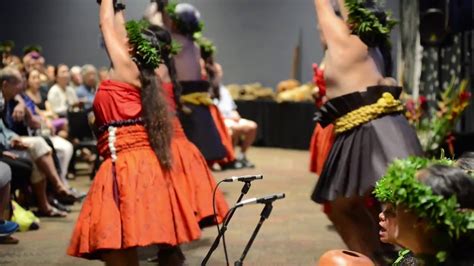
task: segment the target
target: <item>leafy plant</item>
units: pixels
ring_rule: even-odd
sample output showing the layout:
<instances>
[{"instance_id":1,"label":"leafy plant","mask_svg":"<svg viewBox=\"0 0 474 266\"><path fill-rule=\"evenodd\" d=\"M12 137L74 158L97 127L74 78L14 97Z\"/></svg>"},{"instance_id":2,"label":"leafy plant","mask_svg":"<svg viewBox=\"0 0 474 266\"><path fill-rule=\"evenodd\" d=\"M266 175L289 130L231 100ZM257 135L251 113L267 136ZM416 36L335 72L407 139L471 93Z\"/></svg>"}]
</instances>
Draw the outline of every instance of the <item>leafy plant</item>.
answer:
<instances>
[{"instance_id":1,"label":"leafy plant","mask_svg":"<svg viewBox=\"0 0 474 266\"><path fill-rule=\"evenodd\" d=\"M425 153L431 156L435 156L447 138L448 138L463 112L469 104L471 93L467 90L469 81L464 79L459 86L455 86L457 80L453 79L448 87L441 93L441 98L436 104L436 108L428 108L428 102L425 97L420 96L416 102L412 97L408 96L406 100L406 116L410 123L415 126L419 138Z\"/></svg>"}]
</instances>

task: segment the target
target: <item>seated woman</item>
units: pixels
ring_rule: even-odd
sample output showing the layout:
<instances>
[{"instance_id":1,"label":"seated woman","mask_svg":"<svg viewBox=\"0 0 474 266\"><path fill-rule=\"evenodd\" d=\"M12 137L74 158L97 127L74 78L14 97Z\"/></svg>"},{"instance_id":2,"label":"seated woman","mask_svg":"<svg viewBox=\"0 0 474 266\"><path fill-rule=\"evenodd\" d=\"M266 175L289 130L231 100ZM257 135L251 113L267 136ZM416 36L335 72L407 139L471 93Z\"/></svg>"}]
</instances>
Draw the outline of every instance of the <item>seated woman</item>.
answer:
<instances>
[{"instance_id":1,"label":"seated woman","mask_svg":"<svg viewBox=\"0 0 474 266\"><path fill-rule=\"evenodd\" d=\"M376 197L384 203L383 210L379 216L381 229L379 233L381 241L401 246L409 250L401 252L401 256L394 265L474 265L474 257L471 253L474 249L474 230L472 226L474 218L474 178L461 169L449 165L453 163L446 160L435 161L414 157L403 160L397 160L389 167L387 173L378 183L375 190Z\"/></svg>"},{"instance_id":2,"label":"seated woman","mask_svg":"<svg viewBox=\"0 0 474 266\"><path fill-rule=\"evenodd\" d=\"M51 107L51 109L57 116L62 117L67 117L67 111L75 107L82 107L82 103L77 97L75 90L69 86L70 79L70 75L68 65L60 64L55 68L56 84L52 86L48 93L47 100Z\"/></svg>"},{"instance_id":3,"label":"seated woman","mask_svg":"<svg viewBox=\"0 0 474 266\"><path fill-rule=\"evenodd\" d=\"M41 73L37 70L33 70L28 72L26 77L27 81L27 87L25 93L35 104L34 111L40 115L47 123L52 125L56 133L61 136L67 136L67 119L63 118L59 118L49 107L49 105L46 105L44 100L41 95L41 84L40 75ZM66 132L60 132L64 130Z\"/></svg>"}]
</instances>

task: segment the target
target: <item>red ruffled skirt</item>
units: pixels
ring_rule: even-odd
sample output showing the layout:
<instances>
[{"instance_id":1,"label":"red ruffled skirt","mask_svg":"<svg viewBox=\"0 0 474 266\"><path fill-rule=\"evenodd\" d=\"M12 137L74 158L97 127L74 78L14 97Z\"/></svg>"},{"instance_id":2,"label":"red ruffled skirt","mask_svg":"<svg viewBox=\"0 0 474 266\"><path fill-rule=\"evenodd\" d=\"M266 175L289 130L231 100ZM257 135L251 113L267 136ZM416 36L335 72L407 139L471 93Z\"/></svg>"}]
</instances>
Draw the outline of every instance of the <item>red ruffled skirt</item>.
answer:
<instances>
[{"instance_id":1,"label":"red ruffled skirt","mask_svg":"<svg viewBox=\"0 0 474 266\"><path fill-rule=\"evenodd\" d=\"M310 171L319 175L320 175L323 169L325 162L334 142L335 136L334 131L332 123L323 129L318 123L314 130L311 141L310 146Z\"/></svg>"},{"instance_id":2,"label":"red ruffled skirt","mask_svg":"<svg viewBox=\"0 0 474 266\"><path fill-rule=\"evenodd\" d=\"M113 163L108 154L108 136L106 132L99 140L99 150L106 158L95 177L81 211L72 236L71 242L67 251L68 255L93 259L97 259L100 251L107 250L123 249L154 244L163 244L176 245L198 239L201 233L199 222L201 216L212 215L212 189L216 183L203 177L203 183L195 188L196 182L191 183L190 178L178 170L185 169L189 171L197 171L196 162L192 161L197 160L188 149L185 156L179 137L175 137L172 146L172 151L175 162L172 170L166 170L162 168L155 154L151 148L145 128L141 125L134 125L117 128L115 146L117 150L117 159L115 163L116 186L118 190L114 197L114 186ZM218 194L218 202L219 218L227 209L222 194ZM201 198L195 195L200 192L204 193Z\"/></svg>"},{"instance_id":3,"label":"red ruffled skirt","mask_svg":"<svg viewBox=\"0 0 474 266\"><path fill-rule=\"evenodd\" d=\"M189 201L194 211L197 220L203 225L208 225L209 222L213 222L214 214L212 203L213 191L216 186L216 182L209 169L206 160L194 144L190 142L187 138L178 118L174 116L173 121L174 134L172 144L173 166L172 171L173 181L173 185L183 190L182 192L186 194ZM216 194L216 205L217 219L220 224L229 208L221 191L219 189Z\"/></svg>"},{"instance_id":4,"label":"red ruffled skirt","mask_svg":"<svg viewBox=\"0 0 474 266\"><path fill-rule=\"evenodd\" d=\"M213 105L209 106L210 111L215 124L219 134L221 141L225 148L227 152L227 156L224 159L217 161L217 163L224 164L232 162L236 160L235 155L232 138L231 137L228 132L225 124L224 119L217 106ZM211 163L215 163L213 162L208 162Z\"/></svg>"}]
</instances>

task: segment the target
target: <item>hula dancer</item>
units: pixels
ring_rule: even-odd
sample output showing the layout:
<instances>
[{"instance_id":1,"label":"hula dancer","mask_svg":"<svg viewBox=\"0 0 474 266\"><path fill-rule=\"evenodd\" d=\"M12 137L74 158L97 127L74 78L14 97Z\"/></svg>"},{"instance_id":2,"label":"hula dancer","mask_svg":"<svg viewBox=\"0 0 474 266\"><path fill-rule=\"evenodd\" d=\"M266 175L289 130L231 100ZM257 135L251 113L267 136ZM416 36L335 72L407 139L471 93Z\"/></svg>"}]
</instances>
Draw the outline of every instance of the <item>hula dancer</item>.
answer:
<instances>
[{"instance_id":1,"label":"hula dancer","mask_svg":"<svg viewBox=\"0 0 474 266\"><path fill-rule=\"evenodd\" d=\"M158 244L174 247L199 238L200 234L199 219L195 214L195 208L188 199L189 195L183 196L186 190L174 183L174 160L172 144L172 124L166 99L160 83L156 78L155 71L164 60L161 50L163 46L162 37L149 25L142 21L124 21L124 5L110 0L102 0L100 8L100 24L109 57L113 67L110 73L111 80L102 82L95 98L93 106L98 136L98 149L105 160L97 173L81 211L68 250L68 255L92 259L100 259L105 261L107 265L138 265L137 247ZM165 260L172 265L179 265L185 260L181 253L171 252Z\"/></svg>"},{"instance_id":2,"label":"hula dancer","mask_svg":"<svg viewBox=\"0 0 474 266\"><path fill-rule=\"evenodd\" d=\"M330 202L331 210L327 214L349 249L365 254L380 264L386 263L382 246L378 238L377 217L380 208L378 203L372 199L371 194L377 180L384 174L388 164L396 158L404 158L410 155L420 155L422 151L415 132L402 114L403 107L399 99L401 87L387 86L385 76L389 76L392 71L392 61L390 55L389 35L394 23L373 1L351 0L338 0L343 19L338 17L330 0L315 0L318 22L327 44L324 73L328 100L320 109L319 122L323 127L333 123L336 137L312 196L313 201L322 204Z\"/></svg>"},{"instance_id":3,"label":"hula dancer","mask_svg":"<svg viewBox=\"0 0 474 266\"><path fill-rule=\"evenodd\" d=\"M213 103L209 93L210 85L208 81L202 79L200 61L201 57L200 50L195 42L194 35L203 29L199 11L192 5L185 3L170 3L166 5L163 20L165 27L171 32L173 39L177 41L181 47L181 51L173 58L176 69L176 77L181 87L180 107L179 117L187 137L201 152L207 161L213 161L223 159L226 155L226 149L222 143L216 126L212 118L210 107Z\"/></svg>"},{"instance_id":4,"label":"hula dancer","mask_svg":"<svg viewBox=\"0 0 474 266\"><path fill-rule=\"evenodd\" d=\"M194 211L197 221L201 228L207 226L213 225L217 222L221 223L228 209L227 204L222 193L217 190L216 199L216 207L217 217L214 216L214 212L212 204L213 191L216 186L216 182L209 169L206 161L203 156L193 143L188 140L177 116L178 109L180 105L179 96L180 86L176 78L176 71L173 60L173 56L179 51L179 45L172 41L170 33L164 29L158 26L152 26L152 30L159 36L162 44L160 51L163 59L163 64L157 69L156 73L161 81L166 97L171 117L173 128L173 136L171 146L173 161L172 173L173 177L172 182L179 192L178 196L191 205ZM156 258L149 259L153 261L157 260L160 264L167 265L170 263L167 259L171 253L182 254L179 247L167 247L161 246Z\"/></svg>"}]
</instances>

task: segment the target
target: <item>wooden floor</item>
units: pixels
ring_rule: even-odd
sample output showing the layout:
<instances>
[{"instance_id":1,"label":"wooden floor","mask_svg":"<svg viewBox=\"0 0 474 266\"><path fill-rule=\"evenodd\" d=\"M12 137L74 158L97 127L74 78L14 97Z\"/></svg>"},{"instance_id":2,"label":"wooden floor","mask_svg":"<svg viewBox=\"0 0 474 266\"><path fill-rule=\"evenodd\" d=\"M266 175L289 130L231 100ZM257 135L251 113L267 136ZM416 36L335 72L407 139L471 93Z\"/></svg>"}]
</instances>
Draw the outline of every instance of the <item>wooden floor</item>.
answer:
<instances>
[{"instance_id":1,"label":"wooden floor","mask_svg":"<svg viewBox=\"0 0 474 266\"><path fill-rule=\"evenodd\" d=\"M279 192L286 193L286 199L275 202L273 211L269 219L264 224L245 261L245 265L315 265L319 256L326 250L345 247L336 233L328 229L329 222L321 211L321 207L310 201L310 195L316 181L316 176L308 171L309 152L268 148L253 148L249 154L249 158L258 166L254 169L220 172L215 173L216 180L235 175L254 174L264 174L264 180L253 182L252 187L247 197L256 197ZM14 236L20 239L20 243L14 246L0 245L0 265L101 265L101 263L68 257L65 253L74 223L80 208L78 204L67 219L42 219L40 230L34 232L18 233ZM238 259L258 220L263 205L249 205L238 210L231 223L226 234L227 245L232 265L234 261ZM199 265L216 235L216 228L208 228L203 231L202 239L183 246L183 250L186 256L188 265ZM241 182L223 184L222 188L230 205L236 200L240 192ZM218 247L208 265L225 265L222 247ZM152 248L140 249L141 265L153 265L146 262L146 258L153 255L157 249ZM89 185L88 177L78 177L72 185L85 191Z\"/></svg>"}]
</instances>

